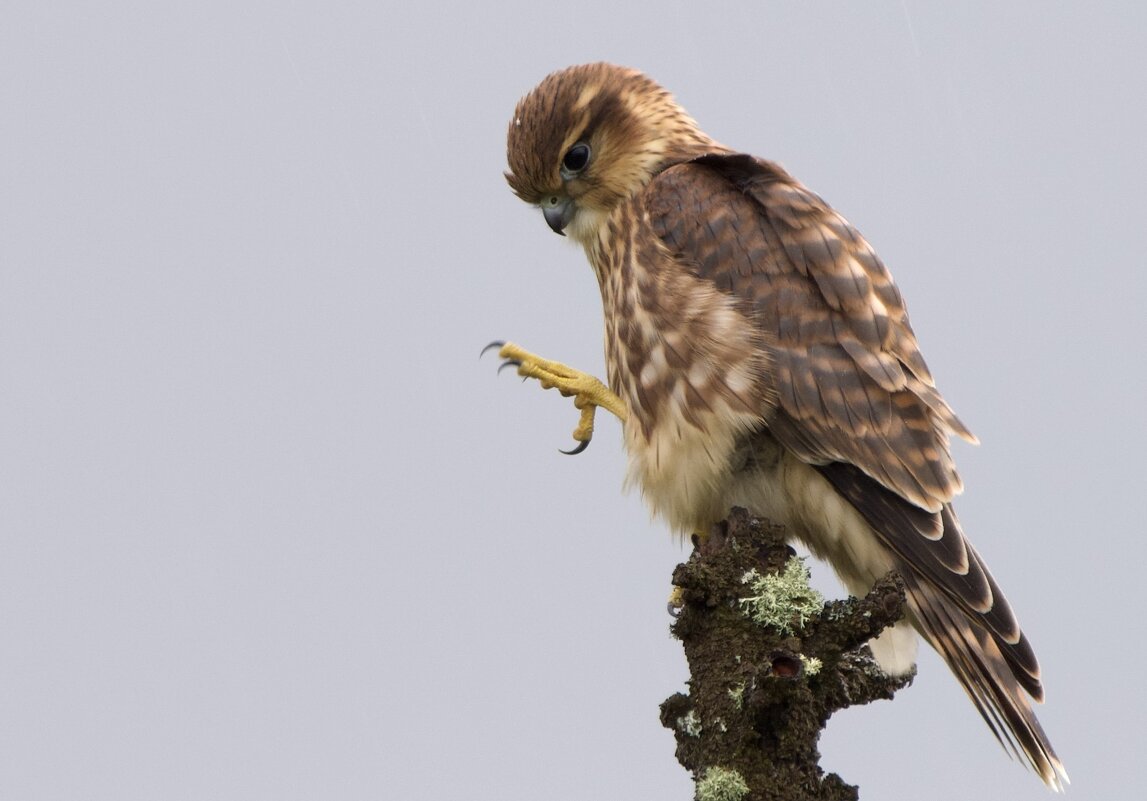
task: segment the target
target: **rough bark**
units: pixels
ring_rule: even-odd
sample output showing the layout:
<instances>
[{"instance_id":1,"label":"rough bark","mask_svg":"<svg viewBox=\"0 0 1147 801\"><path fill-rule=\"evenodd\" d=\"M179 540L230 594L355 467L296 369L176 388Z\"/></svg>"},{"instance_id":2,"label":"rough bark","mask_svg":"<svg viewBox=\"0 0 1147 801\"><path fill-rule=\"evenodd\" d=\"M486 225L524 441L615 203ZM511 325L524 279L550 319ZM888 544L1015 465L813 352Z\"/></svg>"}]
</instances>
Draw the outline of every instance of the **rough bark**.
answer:
<instances>
[{"instance_id":1,"label":"rough bark","mask_svg":"<svg viewBox=\"0 0 1147 801\"><path fill-rule=\"evenodd\" d=\"M783 529L736 508L674 573L674 584L680 588L683 604L671 631L683 644L690 668L689 693L672 695L661 706L661 722L676 733L678 761L694 775L699 801L797 801L858 799L858 789L820 768L817 741L833 711L879 699L889 699L913 677L888 677L875 664L865 643L903 615L904 584L895 573L879 581L865 598L831 601L809 614L796 614L776 625L754 622L742 600L753 594L746 583L746 573L754 569L758 576L781 575L794 553L784 540Z\"/></svg>"}]
</instances>

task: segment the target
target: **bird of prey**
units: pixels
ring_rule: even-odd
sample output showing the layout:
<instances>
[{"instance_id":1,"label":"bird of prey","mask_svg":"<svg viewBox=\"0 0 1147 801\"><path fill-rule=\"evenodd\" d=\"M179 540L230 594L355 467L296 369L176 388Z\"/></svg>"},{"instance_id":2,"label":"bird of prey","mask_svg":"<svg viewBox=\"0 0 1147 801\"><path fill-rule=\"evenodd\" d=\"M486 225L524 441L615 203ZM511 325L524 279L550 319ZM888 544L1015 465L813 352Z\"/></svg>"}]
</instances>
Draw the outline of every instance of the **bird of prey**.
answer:
<instances>
[{"instance_id":1,"label":"bird of prey","mask_svg":"<svg viewBox=\"0 0 1147 801\"><path fill-rule=\"evenodd\" d=\"M582 417L573 435L583 448L592 435L594 410L601 406L622 420L630 474L654 512L682 535L707 532L736 505L779 523L836 571L849 591L860 596L892 569L907 582L907 617L872 643L875 656L887 673L904 674L915 665L915 629L941 654L1001 743L1028 763L1048 786L1061 790L1067 774L1031 708L1043 695L1037 659L1004 595L964 533L951 503L963 487L950 454L949 435L976 441L937 390L917 344L900 292L872 247L848 221L776 164L726 147L707 136L666 90L637 70L597 62L551 73L518 103L508 130L508 184L521 200L540 207L548 227L581 245L596 275L603 300L608 383L501 342L501 355L521 373L574 398Z\"/></svg>"}]
</instances>

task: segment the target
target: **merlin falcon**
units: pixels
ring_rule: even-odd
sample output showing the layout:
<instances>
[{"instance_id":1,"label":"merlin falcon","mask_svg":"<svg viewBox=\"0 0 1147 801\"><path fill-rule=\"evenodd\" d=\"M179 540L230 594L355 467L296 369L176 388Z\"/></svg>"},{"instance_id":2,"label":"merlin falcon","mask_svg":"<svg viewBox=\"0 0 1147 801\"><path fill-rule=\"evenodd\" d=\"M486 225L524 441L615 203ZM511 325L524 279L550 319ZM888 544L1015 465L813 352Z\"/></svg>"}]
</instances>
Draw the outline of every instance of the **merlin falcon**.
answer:
<instances>
[{"instance_id":1,"label":"merlin falcon","mask_svg":"<svg viewBox=\"0 0 1147 801\"><path fill-rule=\"evenodd\" d=\"M901 675L913 669L918 631L943 657L996 737L1054 789L1061 789L1067 774L1031 708L1043 695L1037 659L1000 588L962 530L951 501L963 489L950 452L949 435L976 441L935 388L892 276L869 244L850 223L776 164L726 147L707 136L666 90L637 70L601 63L571 67L548 76L517 104L508 132L508 183L519 199L540 207L548 227L581 245L597 278L603 303L608 384L510 344L498 343L502 357L522 374L573 398L582 415L573 436L581 449L591 440L595 410L602 407L622 420L631 480L654 511L682 536L708 532L735 505L778 523L833 567L850 593L860 596L892 569L902 574L907 586L907 617L872 643L875 658L888 674Z\"/></svg>"}]
</instances>

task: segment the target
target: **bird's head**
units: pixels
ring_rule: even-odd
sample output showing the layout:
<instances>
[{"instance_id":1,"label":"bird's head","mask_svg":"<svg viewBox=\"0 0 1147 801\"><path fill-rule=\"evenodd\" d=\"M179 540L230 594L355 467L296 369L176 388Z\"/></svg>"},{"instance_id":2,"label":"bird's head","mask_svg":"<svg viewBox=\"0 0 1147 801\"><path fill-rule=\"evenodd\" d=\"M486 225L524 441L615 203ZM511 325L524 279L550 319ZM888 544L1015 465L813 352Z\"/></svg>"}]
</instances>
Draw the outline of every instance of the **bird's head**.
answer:
<instances>
[{"instance_id":1,"label":"bird's head","mask_svg":"<svg viewBox=\"0 0 1147 801\"><path fill-rule=\"evenodd\" d=\"M667 166L719 148L660 85L637 70L601 63L570 67L550 75L518 103L509 126L507 148L509 170L505 176L516 196L541 208L548 225L560 235L569 230L574 239L588 245L607 214L646 185L652 177Z\"/></svg>"}]
</instances>

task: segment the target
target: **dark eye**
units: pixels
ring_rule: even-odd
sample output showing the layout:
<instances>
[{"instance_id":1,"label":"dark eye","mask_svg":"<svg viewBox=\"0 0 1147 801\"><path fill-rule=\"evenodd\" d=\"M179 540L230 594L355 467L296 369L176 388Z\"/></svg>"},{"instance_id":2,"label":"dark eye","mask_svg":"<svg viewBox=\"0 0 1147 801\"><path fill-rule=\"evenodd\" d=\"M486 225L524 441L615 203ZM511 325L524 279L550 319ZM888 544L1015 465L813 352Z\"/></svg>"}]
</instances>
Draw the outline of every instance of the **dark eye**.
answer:
<instances>
[{"instance_id":1,"label":"dark eye","mask_svg":"<svg viewBox=\"0 0 1147 801\"><path fill-rule=\"evenodd\" d=\"M578 143L571 147L564 156L562 162L563 168L570 173L575 173L579 172L585 168L590 158L590 150L589 146L583 143Z\"/></svg>"}]
</instances>

